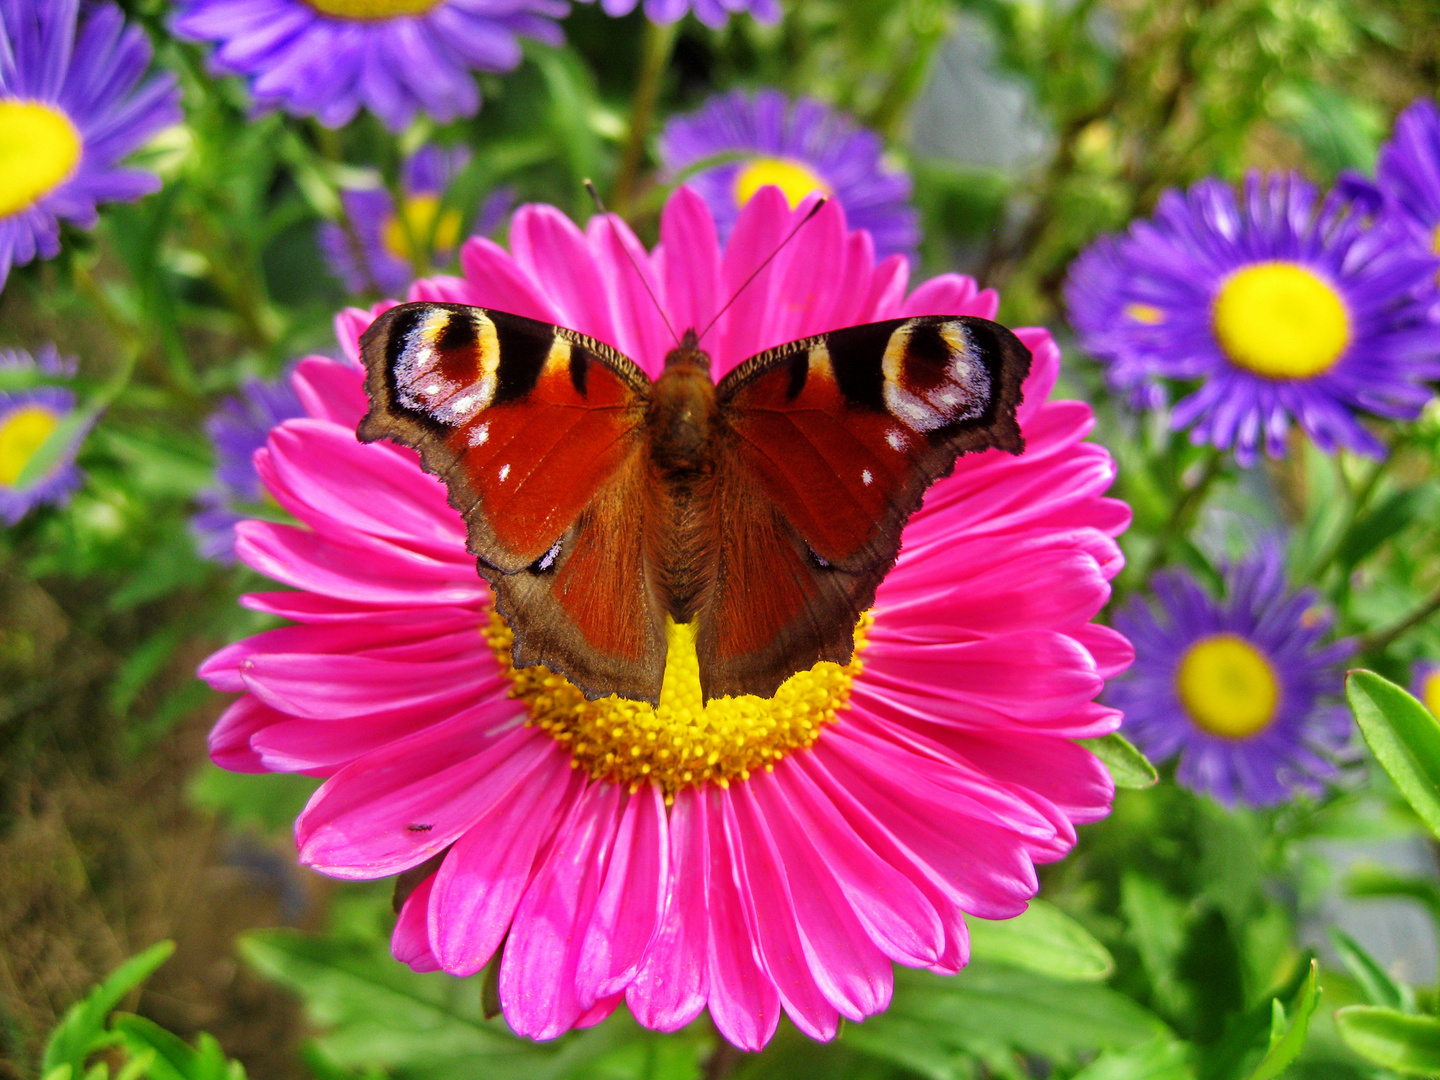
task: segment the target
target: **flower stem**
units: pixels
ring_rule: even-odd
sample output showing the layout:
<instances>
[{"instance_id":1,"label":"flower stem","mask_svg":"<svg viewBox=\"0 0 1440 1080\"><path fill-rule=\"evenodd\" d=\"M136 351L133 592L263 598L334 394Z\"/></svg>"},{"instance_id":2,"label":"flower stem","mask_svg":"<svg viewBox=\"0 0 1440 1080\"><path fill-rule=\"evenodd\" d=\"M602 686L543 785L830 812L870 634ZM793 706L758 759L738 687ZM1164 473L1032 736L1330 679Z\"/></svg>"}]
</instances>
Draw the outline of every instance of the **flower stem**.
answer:
<instances>
[{"instance_id":1,"label":"flower stem","mask_svg":"<svg viewBox=\"0 0 1440 1080\"><path fill-rule=\"evenodd\" d=\"M1205 496L1223 470L1224 452L1212 446L1208 448L1201 476L1177 500L1168 519L1157 536L1155 546L1144 566L1139 581L1141 587L1169 562L1171 545L1190 528Z\"/></svg>"},{"instance_id":2,"label":"flower stem","mask_svg":"<svg viewBox=\"0 0 1440 1080\"><path fill-rule=\"evenodd\" d=\"M716 1044L705 1066L704 1080L725 1080L733 1074L744 1055L718 1032Z\"/></svg>"},{"instance_id":3,"label":"flower stem","mask_svg":"<svg viewBox=\"0 0 1440 1080\"><path fill-rule=\"evenodd\" d=\"M629 128L620 167L611 196L611 209L623 217L632 203L638 183L638 175L663 83L663 77L678 34L679 21L661 25L646 20L642 49L642 66L631 103Z\"/></svg>"},{"instance_id":4,"label":"flower stem","mask_svg":"<svg viewBox=\"0 0 1440 1080\"><path fill-rule=\"evenodd\" d=\"M1426 602L1414 611L1386 629L1362 636L1358 643L1358 653L1381 652L1402 635L1440 612L1440 589L1437 589Z\"/></svg>"}]
</instances>

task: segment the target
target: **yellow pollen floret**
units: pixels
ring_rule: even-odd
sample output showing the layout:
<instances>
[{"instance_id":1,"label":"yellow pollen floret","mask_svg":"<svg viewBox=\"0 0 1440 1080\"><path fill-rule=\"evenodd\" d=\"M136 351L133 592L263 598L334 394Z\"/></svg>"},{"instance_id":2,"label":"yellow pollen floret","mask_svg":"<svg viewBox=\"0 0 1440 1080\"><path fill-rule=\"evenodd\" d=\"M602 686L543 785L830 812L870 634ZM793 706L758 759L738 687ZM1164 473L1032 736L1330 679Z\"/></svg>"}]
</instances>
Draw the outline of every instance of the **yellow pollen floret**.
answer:
<instances>
[{"instance_id":1,"label":"yellow pollen floret","mask_svg":"<svg viewBox=\"0 0 1440 1080\"><path fill-rule=\"evenodd\" d=\"M1176 676L1176 688L1182 704L1194 724L1211 734L1228 739L1246 739L1262 731L1275 719L1280 699L1280 684L1273 665L1253 644L1236 634L1220 633L1202 638L1189 647L1183 656Z\"/></svg>"},{"instance_id":2,"label":"yellow pollen floret","mask_svg":"<svg viewBox=\"0 0 1440 1080\"><path fill-rule=\"evenodd\" d=\"M864 614L855 630L855 654L848 664L821 662L788 678L769 700L750 695L702 700L694 624L677 624L667 619L667 662L658 706L612 696L592 701L565 678L544 667L514 668L512 661L513 634L501 616L492 610L483 632L512 686L509 694L528 705L529 721L568 747L574 767L587 769L592 777L610 779L636 789L641 782L658 782L669 804L678 790L711 781L727 787L731 780L745 780L757 769L769 770L788 753L809 747L848 704L851 687L862 666L860 658L873 617Z\"/></svg>"},{"instance_id":3,"label":"yellow pollen floret","mask_svg":"<svg viewBox=\"0 0 1440 1080\"><path fill-rule=\"evenodd\" d=\"M1349 312L1337 289L1309 269L1293 263L1274 261L1246 266L1227 277L1216 298L1212 313L1214 332L1224 352L1233 364L1270 379L1306 379L1322 374L1337 364L1352 339Z\"/></svg>"},{"instance_id":4,"label":"yellow pollen floret","mask_svg":"<svg viewBox=\"0 0 1440 1080\"><path fill-rule=\"evenodd\" d=\"M1165 313L1161 308L1148 304L1136 302L1126 305L1123 312L1134 321L1147 325L1158 325L1165 321Z\"/></svg>"},{"instance_id":5,"label":"yellow pollen floret","mask_svg":"<svg viewBox=\"0 0 1440 1080\"><path fill-rule=\"evenodd\" d=\"M59 424L59 419L55 413L41 406L25 406L0 418L0 487L13 487L35 454L49 438Z\"/></svg>"},{"instance_id":6,"label":"yellow pollen floret","mask_svg":"<svg viewBox=\"0 0 1440 1080\"><path fill-rule=\"evenodd\" d=\"M358 20L380 20L398 17L422 15L438 5L442 0L307 0L308 5L322 14L338 18Z\"/></svg>"},{"instance_id":7,"label":"yellow pollen floret","mask_svg":"<svg viewBox=\"0 0 1440 1080\"><path fill-rule=\"evenodd\" d=\"M453 207L442 210L439 196L432 194L418 194L404 200L400 214L390 216L384 223L381 240L384 248L398 259L410 262L416 253L411 241L422 246L433 239L433 249L438 252L452 251L458 243L462 227L462 218L459 210Z\"/></svg>"},{"instance_id":8,"label":"yellow pollen floret","mask_svg":"<svg viewBox=\"0 0 1440 1080\"><path fill-rule=\"evenodd\" d=\"M828 184L815 172L803 164L789 159L773 158L758 158L745 165L735 176L734 192L737 205L744 206L763 186L772 185L780 188L792 210L809 194L818 191L828 195L833 194Z\"/></svg>"},{"instance_id":9,"label":"yellow pollen floret","mask_svg":"<svg viewBox=\"0 0 1440 1080\"><path fill-rule=\"evenodd\" d=\"M1440 719L1440 669L1436 669L1429 674L1422 683L1420 697L1423 703L1432 714Z\"/></svg>"},{"instance_id":10,"label":"yellow pollen floret","mask_svg":"<svg viewBox=\"0 0 1440 1080\"><path fill-rule=\"evenodd\" d=\"M79 133L65 112L46 104L14 100L0 100L0 217L5 217L25 209L69 179L80 162L84 146Z\"/></svg>"}]
</instances>

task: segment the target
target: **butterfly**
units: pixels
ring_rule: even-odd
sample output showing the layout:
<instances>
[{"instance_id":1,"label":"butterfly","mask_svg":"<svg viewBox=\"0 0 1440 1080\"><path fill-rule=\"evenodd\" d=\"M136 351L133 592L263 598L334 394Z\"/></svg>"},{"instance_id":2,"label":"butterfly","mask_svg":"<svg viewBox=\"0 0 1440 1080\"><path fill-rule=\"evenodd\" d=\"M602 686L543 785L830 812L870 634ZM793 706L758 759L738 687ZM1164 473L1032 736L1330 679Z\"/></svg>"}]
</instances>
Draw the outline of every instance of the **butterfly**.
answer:
<instances>
[{"instance_id":1,"label":"butterfly","mask_svg":"<svg viewBox=\"0 0 1440 1080\"><path fill-rule=\"evenodd\" d=\"M654 382L633 361L600 341L559 326L481 307L424 302L401 304L379 317L360 339L370 406L356 433L364 443L386 438L418 450L423 468L441 479L467 527L467 545L514 635L514 665L542 664L563 674L591 698L611 695L658 703L667 654L666 619L693 624L703 699L746 693L769 698L787 677L820 661L849 662L855 626L898 556L902 528L932 482L952 472L957 456L994 447L1018 455L1025 444L1015 415L1032 357L1013 332L991 321L967 316L914 316L834 330L759 353L715 383L694 329L685 332Z\"/></svg>"}]
</instances>

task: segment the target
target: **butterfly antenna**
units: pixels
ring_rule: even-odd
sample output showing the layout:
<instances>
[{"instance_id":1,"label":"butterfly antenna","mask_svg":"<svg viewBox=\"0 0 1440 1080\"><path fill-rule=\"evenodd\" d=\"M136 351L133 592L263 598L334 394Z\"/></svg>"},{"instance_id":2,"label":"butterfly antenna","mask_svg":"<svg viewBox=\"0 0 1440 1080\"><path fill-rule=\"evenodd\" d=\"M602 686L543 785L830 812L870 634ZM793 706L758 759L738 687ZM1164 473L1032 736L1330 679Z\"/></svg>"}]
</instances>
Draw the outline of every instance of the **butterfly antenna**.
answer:
<instances>
[{"instance_id":1,"label":"butterfly antenna","mask_svg":"<svg viewBox=\"0 0 1440 1080\"><path fill-rule=\"evenodd\" d=\"M771 253L745 280L736 290L725 304L714 316L698 336L697 342L703 339L723 315L729 309L759 275L778 255L807 223L816 216L827 202L828 198L822 196L804 217L776 247Z\"/></svg>"},{"instance_id":2,"label":"butterfly antenna","mask_svg":"<svg viewBox=\"0 0 1440 1080\"><path fill-rule=\"evenodd\" d=\"M602 216L606 218L616 242L630 263L647 294L650 298L675 343L676 347L680 348L680 340L663 309L625 243L619 234L613 218L605 208L591 179L584 179L583 184Z\"/></svg>"}]
</instances>

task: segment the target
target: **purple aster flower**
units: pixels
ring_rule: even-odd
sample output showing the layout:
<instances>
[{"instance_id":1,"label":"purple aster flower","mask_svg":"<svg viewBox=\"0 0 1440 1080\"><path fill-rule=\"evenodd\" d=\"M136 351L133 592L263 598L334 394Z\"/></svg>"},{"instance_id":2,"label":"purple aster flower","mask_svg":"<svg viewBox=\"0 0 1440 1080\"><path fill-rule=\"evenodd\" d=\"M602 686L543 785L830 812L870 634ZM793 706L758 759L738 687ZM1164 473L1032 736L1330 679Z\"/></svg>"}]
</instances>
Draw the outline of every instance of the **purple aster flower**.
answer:
<instances>
[{"instance_id":1,"label":"purple aster flower","mask_svg":"<svg viewBox=\"0 0 1440 1080\"><path fill-rule=\"evenodd\" d=\"M444 190L470 159L465 148L447 149L427 144L407 160L401 180L403 204L398 214L391 193L381 187L341 192L347 225L328 223L321 227L319 241L329 265L352 293L399 296L416 275L415 244L429 253L420 260L429 271L448 263L464 232L460 209L443 205ZM502 186L483 202L471 232L486 236L506 220L514 201L514 189Z\"/></svg>"},{"instance_id":2,"label":"purple aster flower","mask_svg":"<svg viewBox=\"0 0 1440 1080\"><path fill-rule=\"evenodd\" d=\"M481 99L471 70L509 71L521 63L519 36L528 36L557 46L563 39L555 20L570 10L565 0L179 0L173 28L181 37L217 43L212 63L218 70L246 77L258 106L314 117L328 127L344 126L364 106L395 131L405 128L420 111L441 122L476 113Z\"/></svg>"},{"instance_id":3,"label":"purple aster flower","mask_svg":"<svg viewBox=\"0 0 1440 1080\"><path fill-rule=\"evenodd\" d=\"M215 485L198 496L202 509L193 516L191 524L202 556L223 563L233 563L234 526L242 520L256 516L256 508L264 504L267 494L253 463L255 452L265 446L270 429L285 421L305 414L287 376L277 381L252 381L244 387L240 396L224 400L206 424L216 455Z\"/></svg>"},{"instance_id":4,"label":"purple aster flower","mask_svg":"<svg viewBox=\"0 0 1440 1080\"><path fill-rule=\"evenodd\" d=\"M10 0L0 5L0 288L12 266L24 265L36 257L51 258L59 252L59 221L63 219L86 229L94 226L99 201L131 201L160 188L158 176L122 166L118 163L160 128L180 120L179 92L168 74L141 81L151 58L151 46L140 28L126 26L120 9L112 3L87 4L81 19L79 0Z\"/></svg>"},{"instance_id":5,"label":"purple aster flower","mask_svg":"<svg viewBox=\"0 0 1440 1080\"><path fill-rule=\"evenodd\" d=\"M1171 426L1191 429L1191 440L1234 449L1240 464L1253 465L1262 441L1270 456L1280 457L1292 418L1326 451L1340 444L1378 457L1384 448L1357 420L1358 412L1413 420L1431 396L1424 380L1440 377L1440 324L1435 317L1435 259L1397 240L1387 214L1372 225L1369 213L1333 196L1320 205L1314 187L1296 175L1248 178L1240 200L1229 186L1209 178L1184 193L1166 191L1151 219L1134 222L1126 236L1104 238L1074 262L1065 288L1070 317L1086 350L1111 366L1111 379L1126 389L1157 378L1199 382L1198 388L1175 405Z\"/></svg>"},{"instance_id":6,"label":"purple aster flower","mask_svg":"<svg viewBox=\"0 0 1440 1080\"><path fill-rule=\"evenodd\" d=\"M658 24L669 24L681 18L692 9L700 22L713 29L722 29L731 14L748 12L759 22L769 25L777 24L782 16L778 0L645 0L644 9L647 19ZM623 16L634 10L640 0L601 0L603 11L612 16Z\"/></svg>"},{"instance_id":7,"label":"purple aster flower","mask_svg":"<svg viewBox=\"0 0 1440 1080\"><path fill-rule=\"evenodd\" d=\"M1124 713L1123 730L1147 756L1159 761L1178 756L1177 782L1226 804L1274 805L1299 790L1317 794L1336 769L1336 757L1351 739L1350 714L1333 699L1343 691L1343 663L1352 650L1347 642L1322 644L1331 620L1317 609L1313 592L1288 592L1279 545L1268 544L1249 560L1226 568L1226 596L1217 602L1185 571L1162 572L1153 582L1153 601L1135 597L1115 614L1114 627L1134 643L1137 658L1127 673L1112 683L1106 701Z\"/></svg>"},{"instance_id":8,"label":"purple aster flower","mask_svg":"<svg viewBox=\"0 0 1440 1080\"><path fill-rule=\"evenodd\" d=\"M1440 663L1426 660L1415 665L1411 691L1435 717L1440 718Z\"/></svg>"},{"instance_id":9,"label":"purple aster flower","mask_svg":"<svg viewBox=\"0 0 1440 1080\"><path fill-rule=\"evenodd\" d=\"M84 430L78 431L64 454L42 476L20 483L27 466L55 431L75 410L76 398L69 389L57 386L40 386L32 389L9 392L0 389L0 521L12 526L39 504L62 505L80 484L83 476L74 465L74 456L84 438ZM53 376L73 375L73 363L60 359L52 345L43 348L37 359L20 350L0 350L0 372L36 371Z\"/></svg>"},{"instance_id":10,"label":"purple aster flower","mask_svg":"<svg viewBox=\"0 0 1440 1080\"><path fill-rule=\"evenodd\" d=\"M1400 228L1412 239L1420 250L1429 253L1440 253L1440 111L1432 100L1418 99L1403 111L1397 119L1390 140L1381 147L1377 161L1377 185Z\"/></svg>"},{"instance_id":11,"label":"purple aster flower","mask_svg":"<svg viewBox=\"0 0 1440 1080\"><path fill-rule=\"evenodd\" d=\"M665 171L673 176L689 167L719 155L739 155L739 159L720 164L685 179L708 203L723 239L733 226L740 209L763 185L778 185L793 208L814 191L823 191L840 203L851 227L868 230L881 257L897 253L912 257L919 238L916 212L910 204L911 183L907 174L889 169L882 163L883 145L878 136L814 99L804 98L792 103L777 90L761 90L752 95L737 91L715 97L694 113L669 120L660 139L660 154Z\"/></svg>"}]
</instances>

